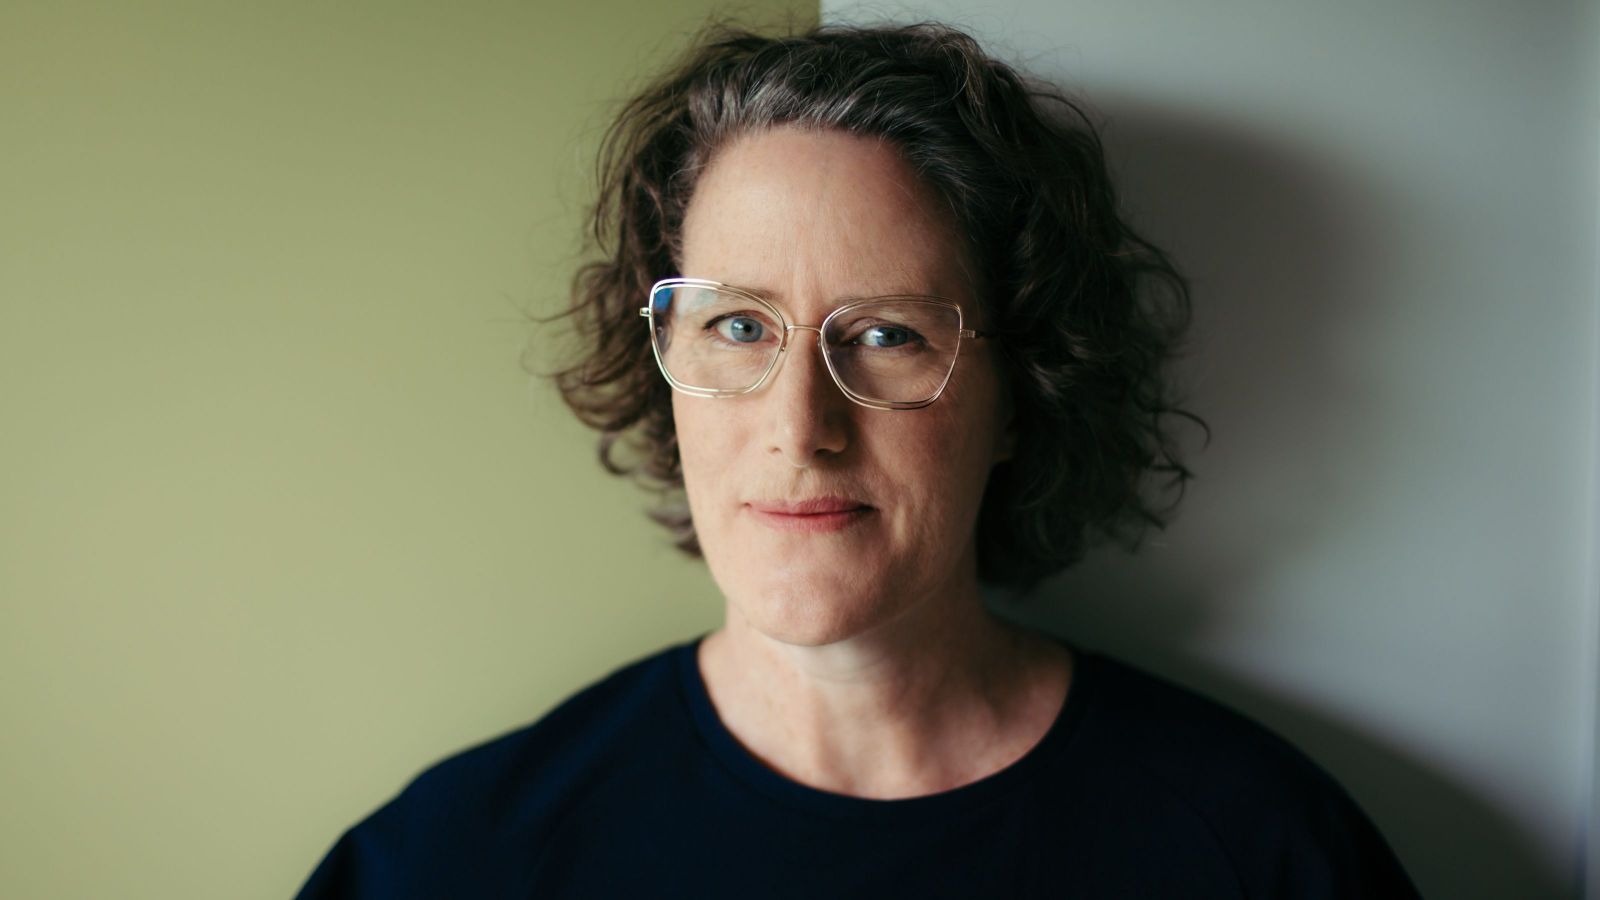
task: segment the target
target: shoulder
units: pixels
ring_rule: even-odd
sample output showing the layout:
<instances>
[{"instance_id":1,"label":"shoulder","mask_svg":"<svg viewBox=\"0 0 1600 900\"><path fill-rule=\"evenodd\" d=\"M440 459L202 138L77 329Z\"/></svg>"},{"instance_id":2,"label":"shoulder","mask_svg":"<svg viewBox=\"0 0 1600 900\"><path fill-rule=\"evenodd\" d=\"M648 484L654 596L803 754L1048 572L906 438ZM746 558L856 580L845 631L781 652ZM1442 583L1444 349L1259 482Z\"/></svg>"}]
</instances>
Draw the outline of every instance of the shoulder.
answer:
<instances>
[{"instance_id":1,"label":"shoulder","mask_svg":"<svg viewBox=\"0 0 1600 900\"><path fill-rule=\"evenodd\" d=\"M685 647L678 644L623 665L568 697L536 721L452 754L422 771L401 794L417 800L458 798L477 794L503 798L516 797L535 785L558 782L575 767L590 767L628 744L629 739L659 726L666 715L676 710L678 681L675 658Z\"/></svg>"},{"instance_id":2,"label":"shoulder","mask_svg":"<svg viewBox=\"0 0 1600 900\"><path fill-rule=\"evenodd\" d=\"M1200 692L1104 653L1080 652L1082 667L1093 680L1085 716L1094 724L1083 736L1090 741L1114 743L1127 763L1147 769L1152 776L1185 784L1218 784L1218 788L1240 788L1256 782L1311 782L1325 787L1332 779L1298 747L1256 720Z\"/></svg>"},{"instance_id":3,"label":"shoulder","mask_svg":"<svg viewBox=\"0 0 1600 900\"><path fill-rule=\"evenodd\" d=\"M1079 651L1087 695L1079 739L1082 751L1127 794L1153 798L1206 832L1228 859L1248 895L1303 896L1366 896L1415 896L1415 891L1377 828L1338 781L1296 745L1254 719L1199 692L1105 654ZM1289 892L1289 886L1319 886L1315 891Z\"/></svg>"},{"instance_id":4,"label":"shoulder","mask_svg":"<svg viewBox=\"0 0 1600 900\"><path fill-rule=\"evenodd\" d=\"M437 896L436 890L497 895L510 889L508 862L519 860L594 784L614 775L619 765L638 763L638 748L662 742L664 731L683 728L677 659L689 646L680 644L628 663L570 696L537 721L454 753L422 770L393 798L347 831L323 860L300 893L300 898Z\"/></svg>"}]
</instances>

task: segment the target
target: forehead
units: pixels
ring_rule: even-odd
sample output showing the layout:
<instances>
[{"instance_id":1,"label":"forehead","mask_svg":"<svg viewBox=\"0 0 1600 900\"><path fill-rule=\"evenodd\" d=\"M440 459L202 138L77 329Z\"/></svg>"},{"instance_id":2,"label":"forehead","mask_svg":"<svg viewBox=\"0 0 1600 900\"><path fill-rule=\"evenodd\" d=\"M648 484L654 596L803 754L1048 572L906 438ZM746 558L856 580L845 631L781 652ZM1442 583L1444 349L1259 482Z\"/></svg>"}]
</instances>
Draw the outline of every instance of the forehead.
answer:
<instances>
[{"instance_id":1,"label":"forehead","mask_svg":"<svg viewBox=\"0 0 1600 900\"><path fill-rule=\"evenodd\" d=\"M739 137L720 149L698 181L687 210L682 235L682 273L752 289L792 305L836 304L850 298L894 294L927 294L962 300L970 293L962 244L946 205L913 171L896 148L887 142L836 131L783 127Z\"/></svg>"}]
</instances>

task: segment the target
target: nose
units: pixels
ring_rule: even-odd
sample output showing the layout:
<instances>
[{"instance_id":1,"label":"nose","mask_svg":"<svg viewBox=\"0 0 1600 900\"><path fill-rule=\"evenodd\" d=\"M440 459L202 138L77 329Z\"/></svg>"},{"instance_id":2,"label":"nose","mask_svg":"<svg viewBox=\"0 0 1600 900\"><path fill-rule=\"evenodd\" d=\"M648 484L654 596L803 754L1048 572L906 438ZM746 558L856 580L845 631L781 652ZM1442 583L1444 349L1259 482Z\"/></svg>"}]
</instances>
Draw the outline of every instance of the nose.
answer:
<instances>
[{"instance_id":1,"label":"nose","mask_svg":"<svg viewBox=\"0 0 1600 900\"><path fill-rule=\"evenodd\" d=\"M781 455L795 468L806 468L830 454L837 455L847 447L850 402L833 380L820 353L820 330L795 325L772 381L764 388L768 394L764 399L768 407L769 453Z\"/></svg>"}]
</instances>

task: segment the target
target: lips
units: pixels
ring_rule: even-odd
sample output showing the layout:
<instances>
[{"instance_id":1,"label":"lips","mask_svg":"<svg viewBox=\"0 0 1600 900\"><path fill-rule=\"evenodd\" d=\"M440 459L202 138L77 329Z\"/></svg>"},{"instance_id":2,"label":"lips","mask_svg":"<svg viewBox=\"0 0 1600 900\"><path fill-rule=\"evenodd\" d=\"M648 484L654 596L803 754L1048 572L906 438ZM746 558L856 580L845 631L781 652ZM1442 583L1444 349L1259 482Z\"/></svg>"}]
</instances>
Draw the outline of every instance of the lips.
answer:
<instances>
[{"instance_id":1,"label":"lips","mask_svg":"<svg viewBox=\"0 0 1600 900\"><path fill-rule=\"evenodd\" d=\"M753 501L748 504L755 518L763 524L778 531L810 533L837 531L853 526L867 519L875 512L874 508L851 498L831 496L791 501Z\"/></svg>"},{"instance_id":2,"label":"lips","mask_svg":"<svg viewBox=\"0 0 1600 900\"><path fill-rule=\"evenodd\" d=\"M760 512L780 515L801 516L831 514L872 508L866 504L850 498L829 496L795 501L752 501L749 506Z\"/></svg>"}]
</instances>

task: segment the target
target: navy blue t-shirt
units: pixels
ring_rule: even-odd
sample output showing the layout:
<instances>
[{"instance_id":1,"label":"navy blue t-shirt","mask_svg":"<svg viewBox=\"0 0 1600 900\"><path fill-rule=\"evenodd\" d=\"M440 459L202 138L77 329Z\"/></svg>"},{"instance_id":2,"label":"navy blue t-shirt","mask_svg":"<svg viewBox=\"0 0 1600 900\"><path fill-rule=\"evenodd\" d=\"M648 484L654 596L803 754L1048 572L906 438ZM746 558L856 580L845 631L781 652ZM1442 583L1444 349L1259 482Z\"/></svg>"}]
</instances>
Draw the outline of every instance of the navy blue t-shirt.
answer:
<instances>
[{"instance_id":1,"label":"navy blue t-shirt","mask_svg":"<svg viewBox=\"0 0 1600 900\"><path fill-rule=\"evenodd\" d=\"M302 888L302 900L345 898L1104 898L1382 898L1418 895L1377 829L1334 780L1293 746L1255 722L1199 695L1109 657L1074 646L1074 677L1061 712L1042 740L1013 765L976 782L934 795L890 801L850 797L808 787L776 773L745 750L719 720L698 670L696 639L632 663L572 697L536 723L458 754L424 771L398 796L343 835Z\"/></svg>"}]
</instances>

